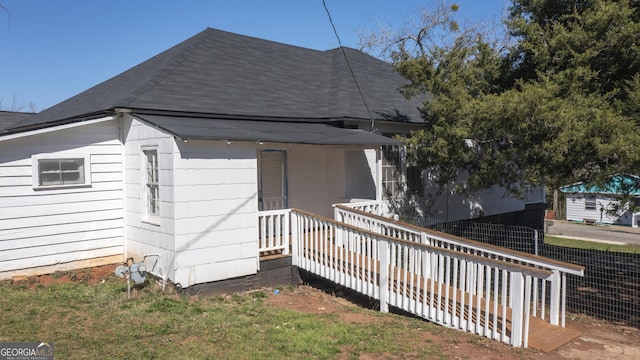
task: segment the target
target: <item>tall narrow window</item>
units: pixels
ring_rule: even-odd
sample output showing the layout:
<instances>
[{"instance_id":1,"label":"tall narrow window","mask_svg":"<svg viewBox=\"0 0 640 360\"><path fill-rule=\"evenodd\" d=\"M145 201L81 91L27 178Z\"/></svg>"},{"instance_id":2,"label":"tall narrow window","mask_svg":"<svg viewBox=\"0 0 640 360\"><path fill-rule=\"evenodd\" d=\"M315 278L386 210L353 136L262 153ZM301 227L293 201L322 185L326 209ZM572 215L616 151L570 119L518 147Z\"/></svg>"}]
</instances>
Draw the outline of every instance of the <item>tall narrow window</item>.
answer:
<instances>
[{"instance_id":1,"label":"tall narrow window","mask_svg":"<svg viewBox=\"0 0 640 360\"><path fill-rule=\"evenodd\" d=\"M401 181L400 183L401 165L399 146L391 146L387 145L382 147L382 184L385 198L395 198L401 194Z\"/></svg>"},{"instance_id":2,"label":"tall narrow window","mask_svg":"<svg viewBox=\"0 0 640 360\"><path fill-rule=\"evenodd\" d=\"M158 155L157 149L149 149L147 150L143 150L145 157L146 168L145 185L145 211L148 218L156 219L159 218L160 212L159 180Z\"/></svg>"}]
</instances>

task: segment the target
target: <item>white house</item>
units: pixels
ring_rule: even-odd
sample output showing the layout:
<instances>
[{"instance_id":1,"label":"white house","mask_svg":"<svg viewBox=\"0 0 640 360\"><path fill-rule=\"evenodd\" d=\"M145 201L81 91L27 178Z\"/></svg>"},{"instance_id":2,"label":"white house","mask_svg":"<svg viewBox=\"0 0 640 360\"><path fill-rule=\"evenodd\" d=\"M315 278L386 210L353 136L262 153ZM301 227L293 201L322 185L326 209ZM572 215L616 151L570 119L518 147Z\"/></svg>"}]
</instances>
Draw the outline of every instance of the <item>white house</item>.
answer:
<instances>
[{"instance_id":1,"label":"white house","mask_svg":"<svg viewBox=\"0 0 640 360\"><path fill-rule=\"evenodd\" d=\"M18 119L0 116L0 279L120 262L128 258L151 259L151 272L185 288L194 285L255 274L260 270L258 240L258 212L295 206L325 216L332 215L332 204L366 199L383 200L383 188L390 188L396 182L392 164L385 163L381 148L401 145L387 134L405 134L422 125L419 99L407 100L397 91L405 82L388 64L353 49L344 49L362 93L358 90L341 49L319 51L209 29L116 76L38 114ZM499 202L490 199L503 197L499 191L465 204L455 217L470 217L484 203L483 215L523 210L523 201Z\"/></svg>"},{"instance_id":2,"label":"white house","mask_svg":"<svg viewBox=\"0 0 640 360\"><path fill-rule=\"evenodd\" d=\"M559 190L566 194L566 220L573 221L588 223L595 223L621 225L637 227L640 225L640 177L633 175L618 175L611 178L611 181L603 187L588 187L581 183L574 184L563 187ZM633 200L625 204L621 204L616 196L623 194L630 195Z\"/></svg>"}]
</instances>

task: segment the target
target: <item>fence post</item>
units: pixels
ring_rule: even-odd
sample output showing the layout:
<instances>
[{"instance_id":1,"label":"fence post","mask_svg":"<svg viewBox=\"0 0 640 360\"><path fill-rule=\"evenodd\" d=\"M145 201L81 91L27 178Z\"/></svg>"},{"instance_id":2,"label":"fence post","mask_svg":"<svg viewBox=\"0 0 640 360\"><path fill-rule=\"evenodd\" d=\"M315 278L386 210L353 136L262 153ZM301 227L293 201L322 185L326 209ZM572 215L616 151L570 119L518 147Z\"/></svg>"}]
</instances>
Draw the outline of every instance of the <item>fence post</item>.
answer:
<instances>
[{"instance_id":1,"label":"fence post","mask_svg":"<svg viewBox=\"0 0 640 360\"><path fill-rule=\"evenodd\" d=\"M511 272L511 294L510 299L512 303L512 321L511 346L518 347L522 345L522 337L524 324L525 286L522 272Z\"/></svg>"},{"instance_id":2,"label":"fence post","mask_svg":"<svg viewBox=\"0 0 640 360\"><path fill-rule=\"evenodd\" d=\"M389 253L389 248L390 244L387 240L379 239L378 242L379 261L380 265L379 274L379 291L380 311L385 313L389 311L389 305L388 307L389 297L389 262L390 258Z\"/></svg>"}]
</instances>

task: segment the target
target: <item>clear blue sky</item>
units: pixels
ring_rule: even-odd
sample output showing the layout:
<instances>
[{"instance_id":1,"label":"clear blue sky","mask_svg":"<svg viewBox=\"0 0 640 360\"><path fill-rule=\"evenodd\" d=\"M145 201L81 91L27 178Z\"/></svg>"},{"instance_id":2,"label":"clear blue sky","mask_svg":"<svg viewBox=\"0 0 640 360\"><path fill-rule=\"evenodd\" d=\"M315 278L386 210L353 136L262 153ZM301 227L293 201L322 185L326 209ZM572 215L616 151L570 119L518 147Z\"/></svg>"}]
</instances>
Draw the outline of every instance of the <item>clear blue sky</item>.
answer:
<instances>
[{"instance_id":1,"label":"clear blue sky","mask_svg":"<svg viewBox=\"0 0 640 360\"><path fill-rule=\"evenodd\" d=\"M40 111L91 87L161 52L209 27L250 36L320 50L334 49L338 44L322 4L322 0L194 0L178 1L156 0L0 0L1 4L10 11L10 16L0 11L0 108L29 111L31 103ZM325 0L344 46L358 48L360 30L375 30L379 23L399 27L418 10L433 6L443 0ZM461 6L457 17L459 21L488 22L500 20L508 0L445 0L446 3L456 3Z\"/></svg>"}]
</instances>

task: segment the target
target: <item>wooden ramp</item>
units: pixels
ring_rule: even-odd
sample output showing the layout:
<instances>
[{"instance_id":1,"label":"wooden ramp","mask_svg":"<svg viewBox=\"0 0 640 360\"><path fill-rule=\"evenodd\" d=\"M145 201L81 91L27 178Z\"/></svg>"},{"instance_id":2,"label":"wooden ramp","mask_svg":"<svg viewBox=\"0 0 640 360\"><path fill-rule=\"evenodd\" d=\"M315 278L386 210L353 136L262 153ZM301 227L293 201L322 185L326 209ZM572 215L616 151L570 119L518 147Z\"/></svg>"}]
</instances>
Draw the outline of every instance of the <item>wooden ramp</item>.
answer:
<instances>
[{"instance_id":1,"label":"wooden ramp","mask_svg":"<svg viewBox=\"0 0 640 360\"><path fill-rule=\"evenodd\" d=\"M528 346L538 349L546 353L552 352L581 335L581 332L575 329L553 325L547 321L530 315L529 318L529 329ZM450 295L448 307L449 311L455 308L456 315L460 317L461 311L464 313L464 318L472 317L476 322L476 313L469 314L467 306L468 306L470 299L469 295L461 292L460 290L449 287L448 290ZM423 300L430 301L432 296L437 296L437 292L433 295L428 292L427 299L423 299L422 293L423 288L430 289L441 289L440 284L435 282L433 288L431 285L431 280L416 279L416 284L421 284L419 288L415 287L412 291L411 297L415 300L422 302ZM479 323L483 325L487 323L492 324L494 306L491 300L488 313L481 311ZM511 311L508 310L506 316L505 330L507 335L511 336ZM457 294L456 299L464 299L465 308L461 310L461 303L459 300L453 303L451 294L455 291ZM394 281L392 286L394 290L402 289L405 285L402 281ZM445 310L444 303L441 303L441 310ZM486 299L482 298L479 302L484 303ZM443 285L442 290L443 293L447 291Z\"/></svg>"},{"instance_id":2,"label":"wooden ramp","mask_svg":"<svg viewBox=\"0 0 640 360\"><path fill-rule=\"evenodd\" d=\"M324 232L320 237L312 236L317 239L322 238L330 244L333 254L325 253L326 248L316 249L303 249L304 257L359 279L365 282L380 285L380 263L376 262L375 271L369 272L357 267L346 259L354 259L360 255L359 263L369 263L370 259L365 255L352 253L347 249L336 244L333 234ZM438 291L443 293L449 292L448 301L446 308L448 312L454 310L459 317L462 311L464 318L472 317L476 321L478 315L474 312L468 314L469 295L451 287L442 286L436 282L431 286L432 280L414 277L412 282L413 286L404 283L401 279L410 282L409 278L399 274L397 269L389 269L390 273L395 271L396 277L390 284L391 289L398 292L402 289L408 290L412 299L420 302L425 301L424 296L427 296L426 302L430 302L432 297L438 297ZM581 335L581 333L575 329L553 325L539 317L529 316L529 323L528 346L535 348L547 353L555 350ZM489 312L480 311L480 324L492 324L494 307L490 301ZM260 252L260 259L264 260L285 257L282 250ZM504 320L497 320L505 322L504 331L507 336L511 336L511 313L508 309ZM340 251L343 255L340 260L332 255ZM454 304L452 295L455 291L457 301ZM445 305L443 300L440 307L444 311ZM497 327L502 329L502 322ZM434 293L431 293L431 289L435 289ZM483 304L484 299L480 299ZM501 312L500 306L498 312Z\"/></svg>"},{"instance_id":3,"label":"wooden ramp","mask_svg":"<svg viewBox=\"0 0 640 360\"><path fill-rule=\"evenodd\" d=\"M447 287L436 282L431 286L432 280L414 276L413 287L397 279L409 279L403 275L399 275L390 284L391 289L398 291L402 289L409 289L410 297L416 301L421 302L425 300L423 294L427 294L426 303L430 301L433 296L437 297L440 290L443 294L449 292L447 308L449 312L454 308L457 315L464 314L464 318L472 317L476 319L476 313L468 314L469 295L451 287ZM553 325L539 317L529 316L529 325L528 346L538 349L546 353L553 351L581 335L579 331L575 329ZM366 282L379 284L380 264L376 261L375 272L371 273L355 266L344 259L355 259L356 255L360 257L359 263L366 263L370 260L367 256L353 254L343 247L342 251L345 255L342 259L338 259L329 254L317 250L304 249L305 258L318 262ZM480 311L481 315L480 324L492 323L494 305L490 301L489 312L485 313L484 309ZM505 328L506 334L510 336L511 330L511 311L507 310ZM390 272L395 271L396 275L404 270L390 269ZM453 292L457 293L456 297L457 301L453 304ZM445 310L444 300L441 304L441 310ZM430 289L437 289L433 294ZM486 299L480 299L483 304ZM465 303L460 303L463 298Z\"/></svg>"}]
</instances>

